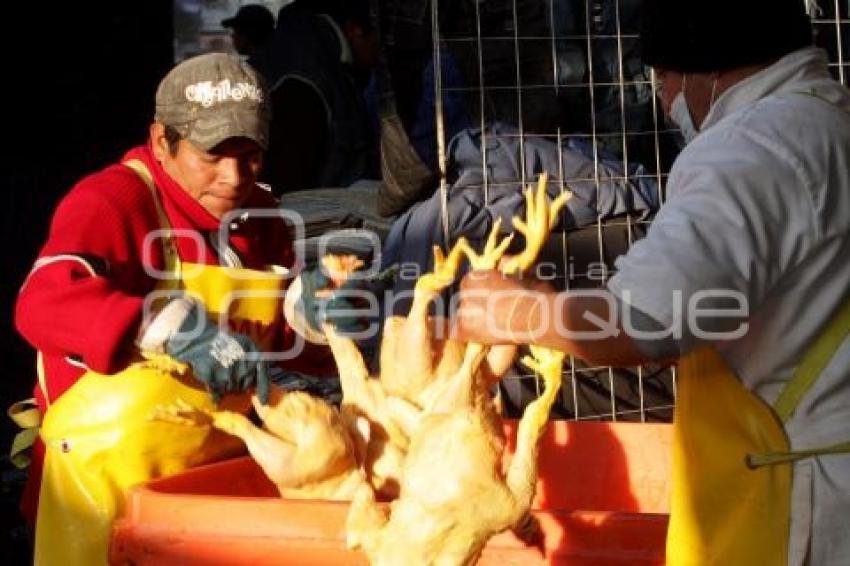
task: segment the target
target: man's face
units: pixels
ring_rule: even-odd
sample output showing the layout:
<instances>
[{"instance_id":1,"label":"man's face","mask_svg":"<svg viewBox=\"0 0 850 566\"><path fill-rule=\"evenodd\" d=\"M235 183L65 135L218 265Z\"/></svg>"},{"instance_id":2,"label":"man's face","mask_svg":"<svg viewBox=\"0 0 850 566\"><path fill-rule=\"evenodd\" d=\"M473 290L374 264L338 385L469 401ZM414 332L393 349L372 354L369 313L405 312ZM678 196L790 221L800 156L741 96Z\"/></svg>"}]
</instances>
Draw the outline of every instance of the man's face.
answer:
<instances>
[{"instance_id":1,"label":"man's face","mask_svg":"<svg viewBox=\"0 0 850 566\"><path fill-rule=\"evenodd\" d=\"M252 140L240 137L227 139L209 151L205 151L184 139L178 142L177 152L173 155L168 151L166 142L165 151L155 142L155 151L166 172L193 198L215 217L220 218L229 212L241 207L256 187L255 183L262 165L262 150L258 144Z\"/></svg>"},{"instance_id":2,"label":"man's face","mask_svg":"<svg viewBox=\"0 0 850 566\"><path fill-rule=\"evenodd\" d=\"M671 110L672 104L678 94L681 90L683 77L681 73L658 68L654 68L656 83L656 92L660 99L663 110L665 114L669 115Z\"/></svg>"},{"instance_id":3,"label":"man's face","mask_svg":"<svg viewBox=\"0 0 850 566\"><path fill-rule=\"evenodd\" d=\"M718 87L719 75L715 72L699 72L687 73L687 77L681 72L655 68L656 91L661 100L662 108L665 114L670 115L673 103L679 93L683 91L689 111L695 124L699 125L703 122L710 110L718 93Z\"/></svg>"}]
</instances>

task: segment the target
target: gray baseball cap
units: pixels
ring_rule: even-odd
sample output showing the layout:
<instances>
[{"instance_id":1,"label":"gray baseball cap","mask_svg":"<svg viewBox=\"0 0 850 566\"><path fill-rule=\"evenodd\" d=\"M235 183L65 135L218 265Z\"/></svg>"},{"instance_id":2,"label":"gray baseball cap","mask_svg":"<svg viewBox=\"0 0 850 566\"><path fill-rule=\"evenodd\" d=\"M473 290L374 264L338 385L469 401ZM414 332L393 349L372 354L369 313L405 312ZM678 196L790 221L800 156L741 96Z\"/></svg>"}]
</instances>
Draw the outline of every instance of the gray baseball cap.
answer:
<instances>
[{"instance_id":1,"label":"gray baseball cap","mask_svg":"<svg viewBox=\"0 0 850 566\"><path fill-rule=\"evenodd\" d=\"M165 125L172 126L186 139L207 150L232 137L246 137L255 141L264 149L268 147L269 125L271 114L264 82L257 71L236 56L220 53L210 53L191 58L175 66L161 81L156 93L155 120Z\"/></svg>"}]
</instances>

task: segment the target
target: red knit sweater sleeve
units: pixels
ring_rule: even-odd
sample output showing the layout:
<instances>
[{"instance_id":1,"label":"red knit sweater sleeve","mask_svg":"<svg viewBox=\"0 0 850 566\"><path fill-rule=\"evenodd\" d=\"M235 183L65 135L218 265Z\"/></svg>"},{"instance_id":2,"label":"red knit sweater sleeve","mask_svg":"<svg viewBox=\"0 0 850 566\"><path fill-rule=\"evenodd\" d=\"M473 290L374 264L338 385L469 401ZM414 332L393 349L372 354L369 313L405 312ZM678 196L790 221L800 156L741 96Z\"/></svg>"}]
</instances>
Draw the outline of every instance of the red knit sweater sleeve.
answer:
<instances>
[{"instance_id":1,"label":"red knit sweater sleeve","mask_svg":"<svg viewBox=\"0 0 850 566\"><path fill-rule=\"evenodd\" d=\"M83 179L60 203L53 218L48 239L39 255L39 261L22 287L16 306L16 324L19 331L33 346L48 355L67 356L79 360L94 371L112 374L124 365L139 323L145 294L152 289L153 280L145 274L140 259L145 234L157 226L155 209L145 187L132 172L119 165Z\"/></svg>"}]
</instances>

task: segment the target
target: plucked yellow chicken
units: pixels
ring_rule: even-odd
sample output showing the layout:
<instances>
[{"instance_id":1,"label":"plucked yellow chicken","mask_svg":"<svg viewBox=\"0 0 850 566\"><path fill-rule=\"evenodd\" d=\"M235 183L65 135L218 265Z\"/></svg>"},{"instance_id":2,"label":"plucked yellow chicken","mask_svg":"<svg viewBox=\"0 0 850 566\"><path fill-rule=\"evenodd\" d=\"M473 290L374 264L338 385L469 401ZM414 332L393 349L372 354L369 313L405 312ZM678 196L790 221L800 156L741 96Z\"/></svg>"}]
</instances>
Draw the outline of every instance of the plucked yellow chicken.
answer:
<instances>
[{"instance_id":1,"label":"plucked yellow chicken","mask_svg":"<svg viewBox=\"0 0 850 566\"><path fill-rule=\"evenodd\" d=\"M348 416L321 400L302 392L288 392L274 390L268 405L263 405L254 396L251 401L264 424L263 429L256 427L245 415L230 411L206 411L181 403L158 408L152 418L194 426L211 426L242 439L250 454L284 497L339 500L349 500L365 479L361 470L355 442L349 431L358 425L353 421L347 421Z\"/></svg>"},{"instance_id":2,"label":"plucked yellow chicken","mask_svg":"<svg viewBox=\"0 0 850 566\"><path fill-rule=\"evenodd\" d=\"M406 318L392 317L385 325L380 354L381 369L379 379L371 378L357 346L352 340L335 338L329 341L338 365L343 396L340 412L369 482L385 497L397 496L408 444L409 430L423 410L430 414L472 407L483 420L488 436L501 453L503 447L502 428L489 394L490 385L499 379L510 366L516 353L515 346L503 346L490 349L475 345L467 345L449 339L446 319L427 315L431 302L455 280L462 260L467 256L476 270L496 268L510 243L510 237L498 242L500 225L497 221L481 254L476 254L462 237L446 257L435 247L435 269L417 281L410 313ZM567 195L562 196L549 207L545 191L546 179L542 176L536 192L526 193L526 221L514 218L514 227L526 237L525 249L517 256L504 258L502 269L508 273L522 272L533 264ZM268 455L258 453L269 450L269 439L258 430L250 435L247 420L232 414L225 430L244 439L251 452L269 474ZM354 257L329 255L321 260L334 285L339 287L362 263ZM271 429L268 418L276 415L280 430L287 420L300 419L300 427L322 413L316 409L302 416L295 411L270 410L258 411L267 428ZM329 464L333 459L313 456L305 464L310 471L327 467L321 477L314 471L310 481L336 476L337 470ZM293 454L306 454L312 450L321 451L319 439L311 437L318 443L299 447ZM327 435L320 440L328 443L328 451L335 452L342 441ZM329 325L324 330L330 336L337 336ZM230 421L239 421L239 426L234 428ZM276 462L281 458L275 454L271 459ZM323 406L319 401L311 400L318 407ZM315 424L324 431L325 424ZM360 427L353 425L360 419Z\"/></svg>"},{"instance_id":3,"label":"plucked yellow chicken","mask_svg":"<svg viewBox=\"0 0 850 566\"><path fill-rule=\"evenodd\" d=\"M538 443L560 385L563 354L549 350L532 348L533 359L523 361L543 376L545 386L542 395L527 407L519 425L516 451L506 472L502 471L502 444L490 432L488 417L474 408L463 408L450 412L423 415L411 432L411 442L403 468L400 498L393 503L389 515L377 504L373 490L366 483L360 487L353 501L346 526L349 546L364 548L374 566L404 565L413 563L432 565L461 565L474 563L489 537L510 528L521 529L527 524L537 480Z\"/></svg>"},{"instance_id":4,"label":"plucked yellow chicken","mask_svg":"<svg viewBox=\"0 0 850 566\"><path fill-rule=\"evenodd\" d=\"M416 334L416 328L401 328L424 352L411 353L409 343L404 355L390 360L400 372L414 354L420 364L412 395L404 395L406 383L397 375L396 396L387 398L387 408L411 439L401 474L401 492L388 513L377 505L374 492L365 484L359 488L347 520L348 544L363 548L375 565L418 564L458 565L474 563L490 536L511 527L520 533L531 525L530 508L537 479L537 453L539 440L559 388L564 354L536 347L524 362L543 376L545 386L542 396L527 407L519 425L517 449L506 472L502 468L503 439L500 425L489 397L487 372L481 370L490 349L477 344L460 345L447 363L445 343L434 349L435 340L427 334L433 327L424 324L422 334ZM536 193L528 192L526 221L514 219L515 227L526 236L526 249L520 254L500 261L508 243L497 243L497 225L480 256L471 250L465 241L460 240L446 258L437 253L434 273L419 280L416 290L425 289L424 310L413 309L405 324L426 316L428 298L453 280L459 263L456 253L465 252L475 269L491 269L497 265L507 274L527 270L534 262L568 194L549 205L543 177ZM346 363L356 358L352 343L328 328L324 328L338 363L343 351ZM435 358L443 363L446 375L434 375ZM387 358L386 344L382 344L382 365Z\"/></svg>"},{"instance_id":5,"label":"plucked yellow chicken","mask_svg":"<svg viewBox=\"0 0 850 566\"><path fill-rule=\"evenodd\" d=\"M369 423L368 438L362 434L364 426L352 432L356 440L365 447L364 470L370 482L382 495L391 499L398 495L402 469L408 446L410 420L417 420L426 406L449 399L450 408L460 405L467 406L472 402L467 394L463 402L449 385L467 383L457 374L471 376L480 372L482 377L473 381L482 385L472 396L488 415L492 437L501 434L501 425L489 399L488 387L510 367L517 349L511 346L494 348L491 357L466 356L467 345L448 338L448 322L445 318L428 316L430 303L455 279L463 258L472 252L463 237L446 257L436 247L434 251L434 271L421 277L416 284L411 308L408 317L391 317L385 322L380 351L380 376L370 377L367 366L355 342L338 335L332 325L326 324L323 328L338 367L343 394L342 409L352 415L365 418ZM489 241L485 253L501 257L510 240L496 246L498 223Z\"/></svg>"},{"instance_id":6,"label":"plucked yellow chicken","mask_svg":"<svg viewBox=\"0 0 850 566\"><path fill-rule=\"evenodd\" d=\"M474 356L466 356L466 345L448 338L448 323L445 318L428 316L430 303L456 279L461 262L471 251L465 239L461 239L446 257L436 247L434 251L434 270L417 281L409 315L405 317L391 317L385 322L380 351L380 376L370 377L367 366L355 342L336 333L332 325L326 324L323 328L338 367L343 396L342 411L369 421L368 438L362 434L364 426L352 432L357 442L365 447L364 470L370 482L384 497L393 498L398 495L402 467L408 447L408 435L404 430L411 419L417 419L425 405L455 395L445 391L449 384L464 381L456 375L481 372L482 377L474 382L484 384L478 397L490 418L492 434L501 434L501 427L489 400L488 385L498 379L510 366L517 350L511 346L494 348L490 356L475 361L475 370L470 370ZM509 243L509 238L497 246L498 223L485 251L488 255L501 257ZM329 272L334 264L325 264Z\"/></svg>"},{"instance_id":7,"label":"plucked yellow chicken","mask_svg":"<svg viewBox=\"0 0 850 566\"><path fill-rule=\"evenodd\" d=\"M435 271L417 281L412 308L399 335L399 345L382 344L382 381L387 389L428 413L449 412L460 407L476 407L485 417L495 442L501 436L502 427L490 394L491 386L501 378L513 362L517 347L509 345L490 347L474 344L463 344L450 340L442 342L418 329L430 329L431 325L425 322L430 301L455 279L460 264L459 255L464 253L475 270L499 269L507 274L520 274L532 267L570 193L564 193L550 204L546 192L547 177L544 173L539 180L537 190L526 191L526 219L513 218L513 227L525 237L525 247L519 255L504 256L513 234L499 242L500 222L496 221L481 253L474 252L464 238L460 238L446 259L435 248ZM409 385L405 392L403 376L408 376L411 356L421 360L417 376L426 375L415 380L415 397L411 398ZM404 412L402 404L395 402L391 407L397 418L408 421L416 418ZM403 385L392 388L387 384L389 375L396 375L395 380ZM388 357L394 372L384 371L384 364ZM436 354L440 365L428 364Z\"/></svg>"},{"instance_id":8,"label":"plucked yellow chicken","mask_svg":"<svg viewBox=\"0 0 850 566\"><path fill-rule=\"evenodd\" d=\"M444 317L428 315L431 304L455 279L462 260L466 257L479 258L501 256L511 241L509 237L497 246L496 242L500 224L498 220L491 233L485 253L481 256L473 255L465 238L460 238L448 255L444 256L439 248L434 248L434 271L422 276L416 283L411 307L407 317L393 316L385 322L380 353L380 381L387 394L423 407L433 394L434 384L445 380L456 373L461 366L466 352L466 344L449 338L449 323ZM511 365L517 349L511 346L502 346L493 349L492 353L485 358L482 368L490 381L497 381Z\"/></svg>"}]
</instances>

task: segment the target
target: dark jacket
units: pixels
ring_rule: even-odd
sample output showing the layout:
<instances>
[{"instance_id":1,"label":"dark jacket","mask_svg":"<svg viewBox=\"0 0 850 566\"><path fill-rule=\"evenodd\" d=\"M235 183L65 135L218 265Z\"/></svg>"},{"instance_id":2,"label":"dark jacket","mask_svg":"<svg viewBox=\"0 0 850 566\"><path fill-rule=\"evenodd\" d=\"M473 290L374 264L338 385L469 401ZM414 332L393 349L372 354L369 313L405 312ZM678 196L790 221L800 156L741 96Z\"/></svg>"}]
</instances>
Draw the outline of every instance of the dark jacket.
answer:
<instances>
[{"instance_id":1,"label":"dark jacket","mask_svg":"<svg viewBox=\"0 0 850 566\"><path fill-rule=\"evenodd\" d=\"M316 187L342 187L368 176L370 136L362 93L355 82L350 64L341 59L349 47L340 30L330 17L301 10L283 10L278 25L263 57L263 70L271 92L273 121L270 147L267 156L267 179L276 193ZM278 186L282 179L293 180L283 186ZM300 175L293 168L304 169Z\"/></svg>"}]
</instances>

